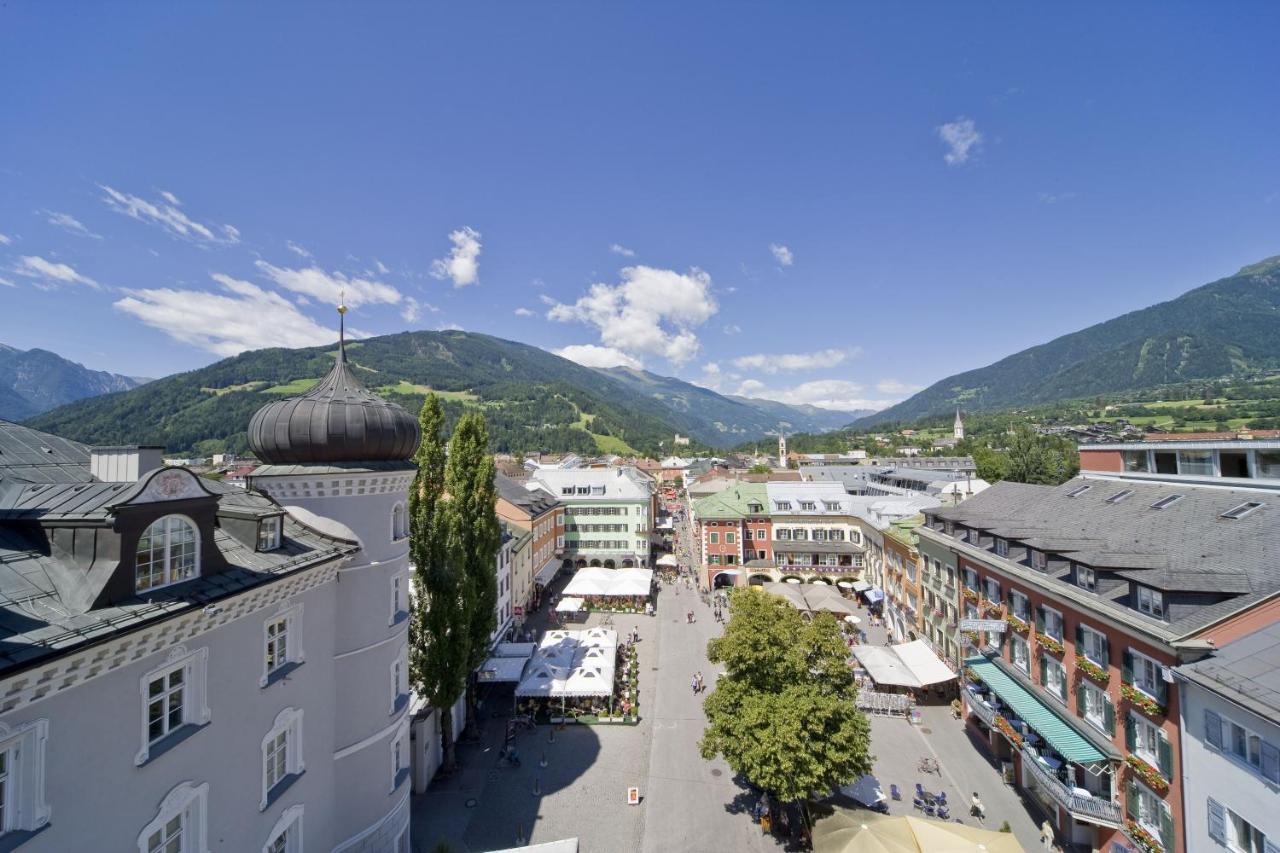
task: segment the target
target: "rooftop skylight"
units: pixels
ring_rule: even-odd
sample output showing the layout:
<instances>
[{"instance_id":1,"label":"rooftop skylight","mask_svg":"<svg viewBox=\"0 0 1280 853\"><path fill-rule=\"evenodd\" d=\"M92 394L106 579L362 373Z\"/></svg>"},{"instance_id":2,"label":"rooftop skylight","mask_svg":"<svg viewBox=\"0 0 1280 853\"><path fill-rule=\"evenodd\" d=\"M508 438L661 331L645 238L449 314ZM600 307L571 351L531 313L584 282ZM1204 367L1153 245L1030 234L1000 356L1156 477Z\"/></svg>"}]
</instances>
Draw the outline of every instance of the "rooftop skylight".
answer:
<instances>
[{"instance_id":1,"label":"rooftop skylight","mask_svg":"<svg viewBox=\"0 0 1280 853\"><path fill-rule=\"evenodd\" d=\"M1242 518L1265 505L1261 502L1250 501L1241 504L1223 513L1221 517L1234 520Z\"/></svg>"},{"instance_id":2,"label":"rooftop skylight","mask_svg":"<svg viewBox=\"0 0 1280 853\"><path fill-rule=\"evenodd\" d=\"M1163 509L1173 504L1182 499L1183 495L1179 494L1173 494L1161 498L1151 505L1152 508L1159 509Z\"/></svg>"}]
</instances>

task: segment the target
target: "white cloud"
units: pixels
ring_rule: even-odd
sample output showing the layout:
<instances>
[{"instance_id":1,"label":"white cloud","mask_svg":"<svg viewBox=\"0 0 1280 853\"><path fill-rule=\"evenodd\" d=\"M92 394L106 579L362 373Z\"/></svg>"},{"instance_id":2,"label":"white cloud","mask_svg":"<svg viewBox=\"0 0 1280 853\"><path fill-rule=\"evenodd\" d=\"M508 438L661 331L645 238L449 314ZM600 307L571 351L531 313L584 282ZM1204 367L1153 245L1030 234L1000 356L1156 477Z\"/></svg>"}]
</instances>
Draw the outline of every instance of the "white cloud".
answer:
<instances>
[{"instance_id":1,"label":"white cloud","mask_svg":"<svg viewBox=\"0 0 1280 853\"><path fill-rule=\"evenodd\" d=\"M728 324L723 327L724 334L728 335L732 335L741 334L742 330L740 326L736 324Z\"/></svg>"},{"instance_id":2,"label":"white cloud","mask_svg":"<svg viewBox=\"0 0 1280 853\"><path fill-rule=\"evenodd\" d=\"M788 267L793 265L794 261L794 257L792 252L787 246L779 244L770 244L769 248L775 259L781 266Z\"/></svg>"},{"instance_id":3,"label":"white cloud","mask_svg":"<svg viewBox=\"0 0 1280 853\"><path fill-rule=\"evenodd\" d=\"M12 241L12 238L0 232L0 245L10 245Z\"/></svg>"},{"instance_id":4,"label":"white cloud","mask_svg":"<svg viewBox=\"0 0 1280 853\"><path fill-rule=\"evenodd\" d=\"M6 278L0 277L0 286L11 287L16 287L17 285L12 281Z\"/></svg>"},{"instance_id":5,"label":"white cloud","mask_svg":"<svg viewBox=\"0 0 1280 853\"><path fill-rule=\"evenodd\" d=\"M774 374L784 371L793 371L810 370L834 367L844 362L852 353L848 350L830 348L807 353L769 354L760 353L739 357L733 360L734 366L740 369L759 370L767 374Z\"/></svg>"},{"instance_id":6,"label":"white cloud","mask_svg":"<svg viewBox=\"0 0 1280 853\"><path fill-rule=\"evenodd\" d=\"M921 390L925 386L904 383L892 378L881 379L876 385L876 388L879 392L887 394L911 394Z\"/></svg>"},{"instance_id":7,"label":"white cloud","mask_svg":"<svg viewBox=\"0 0 1280 853\"><path fill-rule=\"evenodd\" d=\"M46 216L48 222L70 233L95 239L102 239L102 235L93 232L73 216L65 213L45 210L41 212Z\"/></svg>"},{"instance_id":8,"label":"white cloud","mask_svg":"<svg viewBox=\"0 0 1280 853\"><path fill-rule=\"evenodd\" d=\"M627 258L631 258L635 256L635 251L617 243L610 244L609 251Z\"/></svg>"},{"instance_id":9,"label":"white cloud","mask_svg":"<svg viewBox=\"0 0 1280 853\"><path fill-rule=\"evenodd\" d=\"M214 273L212 277L227 293L164 288L127 291L127 296L113 304L116 309L133 316L177 340L225 357L248 350L269 347L302 347L323 345L336 342L336 329L323 327L306 316L281 295L267 291L251 283Z\"/></svg>"},{"instance_id":10,"label":"white cloud","mask_svg":"<svg viewBox=\"0 0 1280 853\"><path fill-rule=\"evenodd\" d=\"M179 209L180 204L172 193L161 192L162 201L157 203L99 184L105 195L102 200L111 209L140 221L159 226L171 234L197 243L231 245L238 243L240 232L231 225L207 225L193 220Z\"/></svg>"},{"instance_id":11,"label":"white cloud","mask_svg":"<svg viewBox=\"0 0 1280 853\"><path fill-rule=\"evenodd\" d=\"M807 382L788 388L770 388L757 379L746 379L740 384L735 393L740 396L772 400L793 405L810 405L822 408L843 411L851 411L861 409L881 409L893 404L896 400L870 399L862 396L865 389L857 383L844 380L818 380Z\"/></svg>"},{"instance_id":12,"label":"white cloud","mask_svg":"<svg viewBox=\"0 0 1280 853\"><path fill-rule=\"evenodd\" d=\"M297 244L290 240L286 240L286 245L287 249L300 257L307 259L311 259L313 256L311 252L305 248Z\"/></svg>"},{"instance_id":13,"label":"white cloud","mask_svg":"<svg viewBox=\"0 0 1280 853\"><path fill-rule=\"evenodd\" d=\"M523 307L519 307L514 310L514 315L521 317L531 317L537 313L530 309Z\"/></svg>"},{"instance_id":14,"label":"white cloud","mask_svg":"<svg viewBox=\"0 0 1280 853\"><path fill-rule=\"evenodd\" d=\"M596 327L603 347L621 351L637 358L643 354L661 356L678 365L688 362L698 353L701 344L692 329L703 324L719 310L711 291L711 277L695 267L686 274L639 265L621 269L621 284L594 283L585 295L572 304L552 303L547 318L563 322L580 322Z\"/></svg>"},{"instance_id":15,"label":"white cloud","mask_svg":"<svg viewBox=\"0 0 1280 853\"><path fill-rule=\"evenodd\" d=\"M341 300L351 308L371 304L400 304L403 295L395 288L384 283L357 277L349 277L339 272L327 272L315 266L302 269L280 268L259 259L255 264L261 272L279 286L291 291L304 294L328 305L337 305Z\"/></svg>"},{"instance_id":16,"label":"white cloud","mask_svg":"<svg viewBox=\"0 0 1280 853\"><path fill-rule=\"evenodd\" d=\"M616 348L589 344L587 345L572 345L551 351L555 354L587 367L605 368L609 367L622 366L640 369L644 366L641 361Z\"/></svg>"},{"instance_id":17,"label":"white cloud","mask_svg":"<svg viewBox=\"0 0 1280 853\"><path fill-rule=\"evenodd\" d=\"M80 284L96 289L102 289L101 285L93 279L81 274L67 264L50 261L38 256L20 256L17 263L12 270L15 274L36 280L37 286L54 287L60 284Z\"/></svg>"},{"instance_id":18,"label":"white cloud","mask_svg":"<svg viewBox=\"0 0 1280 853\"><path fill-rule=\"evenodd\" d=\"M462 325L455 323L448 323L437 326L437 331L465 331Z\"/></svg>"},{"instance_id":19,"label":"white cloud","mask_svg":"<svg viewBox=\"0 0 1280 853\"><path fill-rule=\"evenodd\" d=\"M721 389L725 377L718 363L714 362L708 362L703 365L701 375L695 379L689 380L694 384L719 392Z\"/></svg>"},{"instance_id":20,"label":"white cloud","mask_svg":"<svg viewBox=\"0 0 1280 853\"><path fill-rule=\"evenodd\" d=\"M390 273L390 269L379 260L378 259L374 259L375 268L379 274L386 275Z\"/></svg>"},{"instance_id":21,"label":"white cloud","mask_svg":"<svg viewBox=\"0 0 1280 853\"><path fill-rule=\"evenodd\" d=\"M451 279L456 289L477 283L478 277L478 257L481 252L480 233L468 226L450 233L449 238L453 245L448 258L433 260L431 272L432 276L438 279Z\"/></svg>"},{"instance_id":22,"label":"white cloud","mask_svg":"<svg viewBox=\"0 0 1280 853\"><path fill-rule=\"evenodd\" d=\"M420 318L421 312L421 307L417 300L411 297L406 297L401 312L401 318L406 322L415 322Z\"/></svg>"},{"instance_id":23,"label":"white cloud","mask_svg":"<svg viewBox=\"0 0 1280 853\"><path fill-rule=\"evenodd\" d=\"M1077 192L1069 191L1057 193L1039 193L1038 196L1040 203L1051 205L1071 200L1077 196Z\"/></svg>"},{"instance_id":24,"label":"white cloud","mask_svg":"<svg viewBox=\"0 0 1280 853\"><path fill-rule=\"evenodd\" d=\"M937 133L950 150L943 156L947 165L959 165L965 163L971 155L981 148L983 137L976 127L974 120L962 116L951 122L942 125L937 128Z\"/></svg>"}]
</instances>

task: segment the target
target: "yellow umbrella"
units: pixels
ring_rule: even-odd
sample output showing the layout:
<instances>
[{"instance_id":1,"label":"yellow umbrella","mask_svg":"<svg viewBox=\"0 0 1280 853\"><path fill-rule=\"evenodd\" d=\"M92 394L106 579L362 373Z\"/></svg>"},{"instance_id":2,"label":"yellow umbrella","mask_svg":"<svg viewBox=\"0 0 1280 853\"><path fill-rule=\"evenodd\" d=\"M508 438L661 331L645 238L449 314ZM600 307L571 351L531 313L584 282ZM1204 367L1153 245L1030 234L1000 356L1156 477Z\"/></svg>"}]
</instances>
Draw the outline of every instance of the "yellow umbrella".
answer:
<instances>
[{"instance_id":1,"label":"yellow umbrella","mask_svg":"<svg viewBox=\"0 0 1280 853\"><path fill-rule=\"evenodd\" d=\"M813 850L817 853L1021 853L1022 848L1011 833L1000 833L959 824L911 816L887 816L868 811L835 808L831 815L819 819L813 829Z\"/></svg>"}]
</instances>

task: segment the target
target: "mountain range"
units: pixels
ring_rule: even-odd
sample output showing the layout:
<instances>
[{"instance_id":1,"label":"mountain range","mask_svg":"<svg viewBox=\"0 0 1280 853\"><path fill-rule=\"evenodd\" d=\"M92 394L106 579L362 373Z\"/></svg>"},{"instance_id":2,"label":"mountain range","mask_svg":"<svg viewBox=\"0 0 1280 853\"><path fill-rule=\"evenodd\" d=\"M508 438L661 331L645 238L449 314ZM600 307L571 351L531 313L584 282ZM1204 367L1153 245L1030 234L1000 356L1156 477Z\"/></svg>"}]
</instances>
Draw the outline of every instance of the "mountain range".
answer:
<instances>
[{"instance_id":1,"label":"mountain range","mask_svg":"<svg viewBox=\"0 0 1280 853\"><path fill-rule=\"evenodd\" d=\"M636 370L588 368L535 347L490 336L459 331L416 331L370 338L346 344L349 358L364 384L416 413L427 391L438 391L445 404L447 427L466 407L483 407L495 448L500 451L661 452L678 433L705 447L730 447L777 432L822 431L848 423L862 413L793 407L771 401L727 397L683 381ZM335 352L331 346L296 350L275 348L244 353L196 370L156 380L132 390L82 400L33 417L30 426L91 444L147 443L164 445L172 455L246 451L245 429L252 413L269 401L304 392L329 370Z\"/></svg>"},{"instance_id":2,"label":"mountain range","mask_svg":"<svg viewBox=\"0 0 1280 853\"><path fill-rule=\"evenodd\" d=\"M1189 291L1174 299L1134 311L1014 354L988 366L947 377L902 402L856 421L858 428L945 414L958 407L970 411L995 410L1153 387L1193 380L1212 379L1280 366L1280 259L1280 255L1245 267L1235 274Z\"/></svg>"},{"instance_id":3,"label":"mountain range","mask_svg":"<svg viewBox=\"0 0 1280 853\"><path fill-rule=\"evenodd\" d=\"M92 370L44 349L21 350L0 343L0 418L13 421L20 421L76 400L118 391L128 391L150 380Z\"/></svg>"}]
</instances>

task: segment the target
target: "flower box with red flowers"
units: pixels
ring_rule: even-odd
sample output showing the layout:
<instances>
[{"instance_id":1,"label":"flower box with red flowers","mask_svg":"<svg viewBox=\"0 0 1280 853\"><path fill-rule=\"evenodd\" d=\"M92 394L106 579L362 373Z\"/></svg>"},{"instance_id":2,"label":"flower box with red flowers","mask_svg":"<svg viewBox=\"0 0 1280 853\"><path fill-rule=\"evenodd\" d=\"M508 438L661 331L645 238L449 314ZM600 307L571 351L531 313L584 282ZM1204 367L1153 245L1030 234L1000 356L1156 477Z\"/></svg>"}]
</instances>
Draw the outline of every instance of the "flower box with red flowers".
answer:
<instances>
[{"instance_id":1,"label":"flower box with red flowers","mask_svg":"<svg viewBox=\"0 0 1280 853\"><path fill-rule=\"evenodd\" d=\"M1144 829L1135 821L1127 818L1125 831L1129 838L1133 841L1146 853L1164 853L1164 847L1157 839Z\"/></svg>"},{"instance_id":2,"label":"flower box with red flowers","mask_svg":"<svg viewBox=\"0 0 1280 853\"><path fill-rule=\"evenodd\" d=\"M963 596L966 601L975 602L978 600L978 593L974 590L966 588L963 591Z\"/></svg>"},{"instance_id":3,"label":"flower box with red flowers","mask_svg":"<svg viewBox=\"0 0 1280 853\"><path fill-rule=\"evenodd\" d=\"M1029 631L1029 624L1018 617L1011 614L1006 615L1005 620L1015 632L1026 635Z\"/></svg>"},{"instance_id":4,"label":"flower box with red flowers","mask_svg":"<svg viewBox=\"0 0 1280 853\"><path fill-rule=\"evenodd\" d=\"M1021 734L1015 730L1006 718L1001 715L994 716L994 723L997 729L1010 740L1013 745L1020 748L1023 742L1023 738Z\"/></svg>"},{"instance_id":5,"label":"flower box with red flowers","mask_svg":"<svg viewBox=\"0 0 1280 853\"><path fill-rule=\"evenodd\" d=\"M1077 654L1075 661L1077 670L1090 678L1100 684L1105 685L1109 682L1110 674L1109 670L1102 668L1083 655Z\"/></svg>"},{"instance_id":6,"label":"flower box with red flowers","mask_svg":"<svg viewBox=\"0 0 1280 853\"><path fill-rule=\"evenodd\" d=\"M1151 697L1129 684L1121 686L1121 696L1135 707L1152 717L1163 717L1166 713L1166 708Z\"/></svg>"},{"instance_id":7,"label":"flower box with red flowers","mask_svg":"<svg viewBox=\"0 0 1280 853\"><path fill-rule=\"evenodd\" d=\"M1169 783L1158 770L1139 757L1131 754L1125 757L1125 762L1129 769L1129 772L1158 793L1163 794L1168 791Z\"/></svg>"},{"instance_id":8,"label":"flower box with red flowers","mask_svg":"<svg viewBox=\"0 0 1280 853\"><path fill-rule=\"evenodd\" d=\"M1036 637L1036 642L1038 648L1060 656L1064 652L1064 648L1061 642L1046 634L1037 632Z\"/></svg>"}]
</instances>

